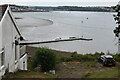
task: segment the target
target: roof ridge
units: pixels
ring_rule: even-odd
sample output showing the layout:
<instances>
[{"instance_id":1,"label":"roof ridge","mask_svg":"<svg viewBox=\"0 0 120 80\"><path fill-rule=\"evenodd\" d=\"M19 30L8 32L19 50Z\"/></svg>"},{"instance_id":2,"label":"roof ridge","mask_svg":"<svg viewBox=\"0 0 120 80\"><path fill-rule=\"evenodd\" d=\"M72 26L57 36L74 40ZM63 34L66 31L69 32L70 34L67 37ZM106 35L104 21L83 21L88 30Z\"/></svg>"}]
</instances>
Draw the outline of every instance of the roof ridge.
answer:
<instances>
[{"instance_id":1,"label":"roof ridge","mask_svg":"<svg viewBox=\"0 0 120 80\"><path fill-rule=\"evenodd\" d=\"M3 4L5 5L0 5L0 22L8 6L8 4Z\"/></svg>"},{"instance_id":2,"label":"roof ridge","mask_svg":"<svg viewBox=\"0 0 120 80\"><path fill-rule=\"evenodd\" d=\"M11 21L12 21L15 28L20 36L20 40L23 40L23 38L17 25L15 21L14 17L11 12L10 8L8 4L4 4L6 5L2 5L2 16L1 20L5 14L8 13L9 17L10 15Z\"/></svg>"}]
</instances>

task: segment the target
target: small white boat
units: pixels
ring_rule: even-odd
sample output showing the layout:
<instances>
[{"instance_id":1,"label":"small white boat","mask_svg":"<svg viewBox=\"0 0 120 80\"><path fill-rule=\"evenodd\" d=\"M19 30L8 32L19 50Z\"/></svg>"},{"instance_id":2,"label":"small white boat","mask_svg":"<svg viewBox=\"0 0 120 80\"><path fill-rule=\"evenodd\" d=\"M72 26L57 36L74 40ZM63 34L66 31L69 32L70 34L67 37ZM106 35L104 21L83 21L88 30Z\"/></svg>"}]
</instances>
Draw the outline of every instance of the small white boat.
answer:
<instances>
[{"instance_id":1,"label":"small white boat","mask_svg":"<svg viewBox=\"0 0 120 80\"><path fill-rule=\"evenodd\" d=\"M61 38L59 37L54 40L61 40Z\"/></svg>"}]
</instances>

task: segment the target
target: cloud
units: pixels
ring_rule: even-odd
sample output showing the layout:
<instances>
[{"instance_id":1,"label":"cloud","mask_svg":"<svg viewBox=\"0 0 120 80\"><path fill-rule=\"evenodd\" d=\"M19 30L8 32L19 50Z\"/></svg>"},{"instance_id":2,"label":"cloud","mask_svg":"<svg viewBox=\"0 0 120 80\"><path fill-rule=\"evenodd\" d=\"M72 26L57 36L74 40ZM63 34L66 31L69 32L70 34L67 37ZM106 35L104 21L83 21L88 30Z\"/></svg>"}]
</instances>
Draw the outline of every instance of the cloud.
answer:
<instances>
[{"instance_id":1,"label":"cloud","mask_svg":"<svg viewBox=\"0 0 120 80\"><path fill-rule=\"evenodd\" d=\"M56 6L59 5L90 5L88 6L95 5L102 5L100 6L105 5L115 5L120 1L118 0L0 0L0 4L12 4L27 5L46 5L44 6L49 5L47 6L52 5L54 6L55 4Z\"/></svg>"},{"instance_id":2,"label":"cloud","mask_svg":"<svg viewBox=\"0 0 120 80\"><path fill-rule=\"evenodd\" d=\"M12 3L19 2L119 2L119 0L0 0L0 2L14 2Z\"/></svg>"}]
</instances>

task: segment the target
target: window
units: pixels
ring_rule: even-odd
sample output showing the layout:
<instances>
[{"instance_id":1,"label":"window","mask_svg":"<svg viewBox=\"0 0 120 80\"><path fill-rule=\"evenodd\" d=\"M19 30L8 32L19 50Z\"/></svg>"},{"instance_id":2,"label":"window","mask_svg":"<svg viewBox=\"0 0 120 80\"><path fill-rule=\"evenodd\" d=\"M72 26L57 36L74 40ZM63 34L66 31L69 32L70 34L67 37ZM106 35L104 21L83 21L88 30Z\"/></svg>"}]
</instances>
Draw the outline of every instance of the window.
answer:
<instances>
[{"instance_id":1,"label":"window","mask_svg":"<svg viewBox=\"0 0 120 80\"><path fill-rule=\"evenodd\" d=\"M112 58L106 58L106 60L112 61L114 59Z\"/></svg>"},{"instance_id":2,"label":"window","mask_svg":"<svg viewBox=\"0 0 120 80\"><path fill-rule=\"evenodd\" d=\"M1 66L3 66L5 61L5 56L3 51L0 55L1 57Z\"/></svg>"},{"instance_id":3,"label":"window","mask_svg":"<svg viewBox=\"0 0 120 80\"><path fill-rule=\"evenodd\" d=\"M24 55L26 52L26 46L24 45L25 46L20 46L20 57Z\"/></svg>"},{"instance_id":4,"label":"window","mask_svg":"<svg viewBox=\"0 0 120 80\"><path fill-rule=\"evenodd\" d=\"M17 45L15 45L15 60L17 60Z\"/></svg>"},{"instance_id":5,"label":"window","mask_svg":"<svg viewBox=\"0 0 120 80\"><path fill-rule=\"evenodd\" d=\"M15 60L17 60L18 56L17 58L18 54L17 56L18 50L18 44L19 44L17 40L15 40Z\"/></svg>"}]
</instances>

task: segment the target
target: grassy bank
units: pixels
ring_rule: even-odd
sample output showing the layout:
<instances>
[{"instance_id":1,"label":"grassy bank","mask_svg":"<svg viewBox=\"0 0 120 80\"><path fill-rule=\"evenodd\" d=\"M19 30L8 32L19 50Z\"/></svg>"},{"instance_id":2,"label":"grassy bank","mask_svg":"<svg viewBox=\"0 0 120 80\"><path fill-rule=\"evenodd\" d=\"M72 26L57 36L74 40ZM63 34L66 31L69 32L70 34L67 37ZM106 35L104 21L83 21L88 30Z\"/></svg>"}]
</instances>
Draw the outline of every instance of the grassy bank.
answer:
<instances>
[{"instance_id":1,"label":"grassy bank","mask_svg":"<svg viewBox=\"0 0 120 80\"><path fill-rule=\"evenodd\" d=\"M53 78L54 76L52 74L39 72L33 71L18 71L14 73L9 73L4 76L4 78L17 78L15 79L19 78L17 79L22 78Z\"/></svg>"},{"instance_id":2,"label":"grassy bank","mask_svg":"<svg viewBox=\"0 0 120 80\"><path fill-rule=\"evenodd\" d=\"M79 54L76 52L68 52L60 51L56 51L57 57L56 55L57 59L57 63L55 69L55 73L57 74L54 74L54 75L48 72L45 73L40 71L40 67L36 67L35 69L31 70L30 67L30 63L29 63L34 55L35 53L36 48L32 47L28 47L30 48L27 48L28 53L30 52L29 56L28 54L29 59L28 64L28 71L19 71L13 74L6 75L8 76L6 77L15 78L118 78L118 69L120 69L120 66L118 65L114 67L105 67L100 64L97 62L97 58L102 55L104 55L104 53L103 52L99 53L97 52L93 54ZM114 58L115 56L116 61L120 62L119 61L120 56L119 58L120 55L118 54L111 54Z\"/></svg>"},{"instance_id":3,"label":"grassy bank","mask_svg":"<svg viewBox=\"0 0 120 80\"><path fill-rule=\"evenodd\" d=\"M119 75L119 73L118 69L114 69L112 70L108 70L96 72L92 73L87 73L85 76L84 74L84 78L119 78L118 73Z\"/></svg>"},{"instance_id":4,"label":"grassy bank","mask_svg":"<svg viewBox=\"0 0 120 80\"><path fill-rule=\"evenodd\" d=\"M71 61L73 62L62 62L56 65L55 71L56 69L56 74L52 74L48 72L44 73L46 72L41 72L37 70L36 72L36 70L24 71L19 71L15 73L11 73L7 75L6 74L6 78L118 78L118 70L117 66L115 67L104 67L97 63L89 62L79 62L73 61L75 62Z\"/></svg>"}]
</instances>

